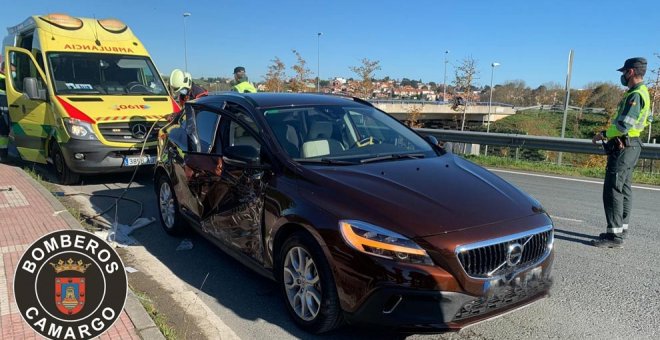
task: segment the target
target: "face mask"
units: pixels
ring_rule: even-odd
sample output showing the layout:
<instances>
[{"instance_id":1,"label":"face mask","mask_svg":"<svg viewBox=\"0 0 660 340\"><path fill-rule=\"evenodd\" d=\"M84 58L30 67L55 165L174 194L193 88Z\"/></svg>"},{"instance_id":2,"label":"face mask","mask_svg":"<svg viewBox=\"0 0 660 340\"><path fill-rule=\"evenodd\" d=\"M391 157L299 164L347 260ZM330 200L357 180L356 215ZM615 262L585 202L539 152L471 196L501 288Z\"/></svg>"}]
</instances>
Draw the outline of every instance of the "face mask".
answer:
<instances>
[{"instance_id":1,"label":"face mask","mask_svg":"<svg viewBox=\"0 0 660 340\"><path fill-rule=\"evenodd\" d=\"M13 71L11 73L12 78L15 79L16 77L16 73L17 72Z\"/></svg>"},{"instance_id":2,"label":"face mask","mask_svg":"<svg viewBox=\"0 0 660 340\"><path fill-rule=\"evenodd\" d=\"M623 86L628 86L628 80L625 76L625 73L621 75L620 80L620 81Z\"/></svg>"}]
</instances>

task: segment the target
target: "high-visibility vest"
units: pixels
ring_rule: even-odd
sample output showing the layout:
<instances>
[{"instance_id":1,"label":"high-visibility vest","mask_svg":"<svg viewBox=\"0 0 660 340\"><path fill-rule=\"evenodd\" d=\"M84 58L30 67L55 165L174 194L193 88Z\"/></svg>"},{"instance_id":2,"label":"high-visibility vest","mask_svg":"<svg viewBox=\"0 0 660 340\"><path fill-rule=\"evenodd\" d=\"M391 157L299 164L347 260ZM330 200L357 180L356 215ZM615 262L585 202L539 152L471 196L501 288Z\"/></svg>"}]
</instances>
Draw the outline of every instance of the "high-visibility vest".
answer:
<instances>
[{"instance_id":1,"label":"high-visibility vest","mask_svg":"<svg viewBox=\"0 0 660 340\"><path fill-rule=\"evenodd\" d=\"M244 81L237 84L232 87L232 90L241 93L256 93L257 91L255 87L250 83L248 81Z\"/></svg>"},{"instance_id":2,"label":"high-visibility vest","mask_svg":"<svg viewBox=\"0 0 660 340\"><path fill-rule=\"evenodd\" d=\"M648 115L650 112L650 95L647 87L644 83L632 90L626 93L626 95L619 105L616 116L613 121L614 122L618 121L619 117L625 108L631 95L638 93L642 100L641 107L639 115L636 119L628 116L624 117L624 122L632 125L629 129L627 135L630 137L639 137L648 124ZM616 127L615 123L612 123L606 133L607 138L623 135Z\"/></svg>"}]
</instances>

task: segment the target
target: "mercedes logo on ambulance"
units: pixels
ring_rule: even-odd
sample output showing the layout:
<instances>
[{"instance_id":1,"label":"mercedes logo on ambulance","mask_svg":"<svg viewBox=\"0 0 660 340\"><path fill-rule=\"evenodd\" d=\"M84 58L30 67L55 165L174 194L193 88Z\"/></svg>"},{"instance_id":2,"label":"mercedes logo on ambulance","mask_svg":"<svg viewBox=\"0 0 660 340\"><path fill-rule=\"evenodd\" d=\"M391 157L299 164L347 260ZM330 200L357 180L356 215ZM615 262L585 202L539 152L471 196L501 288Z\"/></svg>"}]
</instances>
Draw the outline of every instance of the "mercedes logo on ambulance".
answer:
<instances>
[{"instance_id":1,"label":"mercedes logo on ambulance","mask_svg":"<svg viewBox=\"0 0 660 340\"><path fill-rule=\"evenodd\" d=\"M144 139L147 133L147 129L146 125L142 124L135 124L131 129L132 134L134 138L140 139Z\"/></svg>"}]
</instances>

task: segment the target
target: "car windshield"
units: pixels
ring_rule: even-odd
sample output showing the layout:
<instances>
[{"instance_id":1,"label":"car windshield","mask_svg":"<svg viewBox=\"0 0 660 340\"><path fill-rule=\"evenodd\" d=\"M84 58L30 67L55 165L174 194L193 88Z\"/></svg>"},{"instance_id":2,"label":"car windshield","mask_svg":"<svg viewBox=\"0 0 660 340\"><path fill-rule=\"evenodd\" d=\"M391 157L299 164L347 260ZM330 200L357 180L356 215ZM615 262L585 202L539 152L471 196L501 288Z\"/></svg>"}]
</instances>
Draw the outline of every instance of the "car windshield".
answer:
<instances>
[{"instance_id":1,"label":"car windshield","mask_svg":"<svg viewBox=\"0 0 660 340\"><path fill-rule=\"evenodd\" d=\"M433 157L437 155L429 143L393 118L371 107L354 105L350 106L318 105L320 106L276 108L262 110L266 120L280 145L290 157L299 162L339 165L345 165L413 158Z\"/></svg>"},{"instance_id":2,"label":"car windshield","mask_svg":"<svg viewBox=\"0 0 660 340\"><path fill-rule=\"evenodd\" d=\"M153 65L148 57L129 56L110 54L82 53L57 53L48 53L48 59L56 94L105 95L167 95L168 93Z\"/></svg>"}]
</instances>

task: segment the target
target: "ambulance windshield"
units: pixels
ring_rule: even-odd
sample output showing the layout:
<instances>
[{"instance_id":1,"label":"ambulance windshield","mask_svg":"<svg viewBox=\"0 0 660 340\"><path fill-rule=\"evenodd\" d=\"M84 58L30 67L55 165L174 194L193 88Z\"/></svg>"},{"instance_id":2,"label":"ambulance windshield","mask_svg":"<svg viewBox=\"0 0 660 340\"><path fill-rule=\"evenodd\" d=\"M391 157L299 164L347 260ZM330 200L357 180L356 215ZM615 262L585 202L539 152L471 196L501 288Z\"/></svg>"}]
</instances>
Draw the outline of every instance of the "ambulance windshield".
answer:
<instances>
[{"instance_id":1,"label":"ambulance windshield","mask_svg":"<svg viewBox=\"0 0 660 340\"><path fill-rule=\"evenodd\" d=\"M56 94L97 95L121 95L125 96L164 95L168 93L151 61L146 57L117 55L113 54L79 53L68 53L54 52L47 55Z\"/></svg>"}]
</instances>

